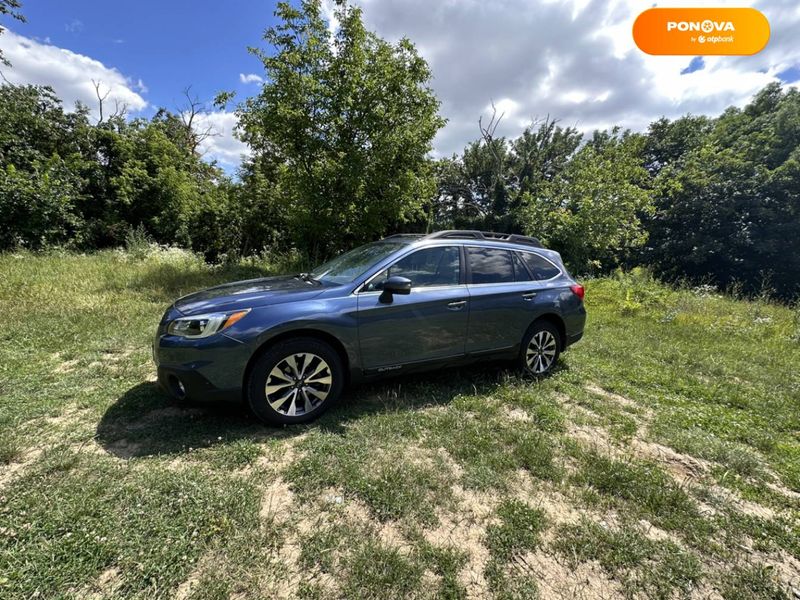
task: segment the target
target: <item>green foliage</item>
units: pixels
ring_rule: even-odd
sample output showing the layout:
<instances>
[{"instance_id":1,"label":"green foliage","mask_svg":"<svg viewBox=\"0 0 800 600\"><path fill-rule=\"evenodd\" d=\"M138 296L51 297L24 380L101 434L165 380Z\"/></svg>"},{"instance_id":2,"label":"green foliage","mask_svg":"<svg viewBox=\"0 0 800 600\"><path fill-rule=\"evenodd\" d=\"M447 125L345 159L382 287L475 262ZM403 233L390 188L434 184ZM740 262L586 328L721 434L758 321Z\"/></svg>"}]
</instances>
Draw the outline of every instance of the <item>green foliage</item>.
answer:
<instances>
[{"instance_id":1,"label":"green foliage","mask_svg":"<svg viewBox=\"0 0 800 600\"><path fill-rule=\"evenodd\" d=\"M265 37L271 51L252 50L262 60L267 77L259 95L245 101L238 109L242 138L253 148L254 160L246 170L261 173L272 186L289 231L289 240L316 258L382 235L391 227L420 215L421 203L434 194L435 185L426 155L430 150L432 138L444 122L437 114L439 104L429 87L430 69L407 38L391 45L364 28L360 9L342 4L335 10L339 28L330 33L318 0L306 0L297 8L287 3L279 3L276 14L281 23L267 30Z\"/></svg>"},{"instance_id":2,"label":"green foliage","mask_svg":"<svg viewBox=\"0 0 800 600\"><path fill-rule=\"evenodd\" d=\"M790 298L797 296L800 282L800 92L794 89L784 90L777 84L770 84L755 96L750 104L743 109L730 108L716 120L685 118L672 123L660 122L650 130L651 163L658 165L654 181L657 198L657 211L648 226L651 237L646 258L664 277L708 281L724 287L739 281L747 294L760 293L766 276L779 297ZM671 141L677 138L686 140L678 150Z\"/></svg>"},{"instance_id":3,"label":"green foliage","mask_svg":"<svg viewBox=\"0 0 800 600\"><path fill-rule=\"evenodd\" d=\"M85 110L80 109L72 114L65 113L52 89L32 86L18 87L4 84L0 89L0 250L20 246L35 248L79 242L81 238L83 219L78 208L83 199L84 180L81 175L85 165L83 156L86 146L83 138L87 124Z\"/></svg>"},{"instance_id":4,"label":"green foliage","mask_svg":"<svg viewBox=\"0 0 800 600\"><path fill-rule=\"evenodd\" d=\"M152 120L137 119L129 122L118 116L92 126L88 121L88 110L80 105L74 113L66 113L52 89L46 87L2 85L0 92L0 249L23 247L37 249L60 245L82 248L93 248L122 244L132 227L160 244L175 244L201 251L212 258L239 247L238 230L235 226L232 186L216 167L206 164L196 152L196 134L176 115L161 109Z\"/></svg>"},{"instance_id":5,"label":"green foliage","mask_svg":"<svg viewBox=\"0 0 800 600\"><path fill-rule=\"evenodd\" d=\"M521 209L528 198L539 196L563 170L580 143L582 135L573 128L561 128L555 120L547 119L540 123L532 123L517 139L496 138L492 135L497 121L482 129L483 138L467 145L462 156L439 160L436 165L439 188L437 197L432 205L432 217L437 227L475 228L522 233L524 218Z\"/></svg>"},{"instance_id":6,"label":"green foliage","mask_svg":"<svg viewBox=\"0 0 800 600\"><path fill-rule=\"evenodd\" d=\"M567 264L580 273L606 269L621 263L630 255L631 250L642 246L647 238L639 218L652 210L648 173L641 163L645 137L627 132L620 134L615 130L610 133L596 133L593 139L581 148L555 178L541 189L540 195L527 194L523 200L526 230L560 251Z\"/></svg>"},{"instance_id":7,"label":"green foliage","mask_svg":"<svg viewBox=\"0 0 800 600\"><path fill-rule=\"evenodd\" d=\"M39 248L73 242L80 239L82 220L74 209L81 182L59 156L55 155L42 163L35 161L29 171L20 171L12 164L7 165L4 170L0 170L0 248L9 248L20 246Z\"/></svg>"},{"instance_id":8,"label":"green foliage","mask_svg":"<svg viewBox=\"0 0 800 600\"><path fill-rule=\"evenodd\" d=\"M560 251L567 264L579 273L607 270L626 261L633 250L642 246L647 238L641 219L652 212L652 196L649 174L643 163L646 137L615 129L610 132L596 132L589 142L580 147L582 135L573 128L562 128L553 120L547 119L525 129L519 137L511 141L493 137L491 128L482 130L484 138L466 146L462 156L438 161L439 192L432 208L432 218L438 227L466 227L530 233Z\"/></svg>"}]
</instances>

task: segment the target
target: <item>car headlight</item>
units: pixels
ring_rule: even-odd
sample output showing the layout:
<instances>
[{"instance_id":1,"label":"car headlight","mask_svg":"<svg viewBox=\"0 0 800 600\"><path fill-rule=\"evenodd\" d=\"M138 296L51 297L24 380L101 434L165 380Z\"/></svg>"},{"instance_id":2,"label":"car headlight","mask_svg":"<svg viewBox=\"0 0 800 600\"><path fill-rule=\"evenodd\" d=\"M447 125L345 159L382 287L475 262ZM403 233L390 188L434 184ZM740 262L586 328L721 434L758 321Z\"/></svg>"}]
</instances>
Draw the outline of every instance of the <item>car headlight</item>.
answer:
<instances>
[{"instance_id":1,"label":"car headlight","mask_svg":"<svg viewBox=\"0 0 800 600\"><path fill-rule=\"evenodd\" d=\"M167 328L168 334L191 338L205 338L230 327L249 313L251 309L239 310L241 311L211 313L192 316L180 317L171 321Z\"/></svg>"}]
</instances>

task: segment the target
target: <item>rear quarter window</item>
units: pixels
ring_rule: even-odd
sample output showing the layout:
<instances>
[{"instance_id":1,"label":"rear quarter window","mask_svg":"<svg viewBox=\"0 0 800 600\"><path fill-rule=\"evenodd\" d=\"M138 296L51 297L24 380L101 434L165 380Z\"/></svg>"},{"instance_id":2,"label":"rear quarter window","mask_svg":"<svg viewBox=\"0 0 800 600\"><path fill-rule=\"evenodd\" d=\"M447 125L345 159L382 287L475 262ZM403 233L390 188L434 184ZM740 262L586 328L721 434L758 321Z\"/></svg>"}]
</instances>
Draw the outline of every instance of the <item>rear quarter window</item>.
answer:
<instances>
[{"instance_id":1,"label":"rear quarter window","mask_svg":"<svg viewBox=\"0 0 800 600\"><path fill-rule=\"evenodd\" d=\"M529 271L533 274L534 280L542 281L551 279L560 274L560 269L548 260L537 254L530 252L522 252L520 254L522 259L527 266Z\"/></svg>"}]
</instances>

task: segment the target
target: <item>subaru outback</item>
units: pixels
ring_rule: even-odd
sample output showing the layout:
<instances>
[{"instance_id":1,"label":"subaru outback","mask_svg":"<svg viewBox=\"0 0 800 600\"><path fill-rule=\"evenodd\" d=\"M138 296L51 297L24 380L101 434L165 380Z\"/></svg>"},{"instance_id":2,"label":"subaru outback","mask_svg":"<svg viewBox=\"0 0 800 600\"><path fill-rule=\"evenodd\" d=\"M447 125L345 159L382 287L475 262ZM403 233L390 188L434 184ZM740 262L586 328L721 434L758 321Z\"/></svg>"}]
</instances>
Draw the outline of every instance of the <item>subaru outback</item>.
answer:
<instances>
[{"instance_id":1,"label":"subaru outback","mask_svg":"<svg viewBox=\"0 0 800 600\"><path fill-rule=\"evenodd\" d=\"M557 252L545 248L533 237L474 231L443 231L427 235L398 234L351 250L306 273L229 283L181 297L166 311L158 327L153 348L160 386L175 398L244 400L261 420L271 424L290 424L313 420L337 400L346 385L391 374L433 369L488 359L515 359L523 372L539 378L552 372L562 352L582 337L585 322L584 289L569 274Z\"/></svg>"}]
</instances>

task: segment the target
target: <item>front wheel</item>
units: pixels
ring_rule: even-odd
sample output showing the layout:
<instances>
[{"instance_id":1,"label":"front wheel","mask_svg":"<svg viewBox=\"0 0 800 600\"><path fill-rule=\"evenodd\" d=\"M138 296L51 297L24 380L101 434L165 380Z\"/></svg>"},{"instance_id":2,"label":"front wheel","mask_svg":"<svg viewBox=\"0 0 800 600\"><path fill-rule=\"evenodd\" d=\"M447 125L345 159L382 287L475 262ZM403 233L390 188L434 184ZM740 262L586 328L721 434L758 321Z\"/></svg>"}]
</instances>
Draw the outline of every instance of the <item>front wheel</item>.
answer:
<instances>
[{"instance_id":1,"label":"front wheel","mask_svg":"<svg viewBox=\"0 0 800 600\"><path fill-rule=\"evenodd\" d=\"M324 342L313 338L296 338L281 342L266 351L256 362L249 375L247 390L248 402L256 417L269 424L290 424L307 422L317 418L337 400L343 388L344 376L341 359L336 351Z\"/></svg>"},{"instance_id":2,"label":"front wheel","mask_svg":"<svg viewBox=\"0 0 800 600\"><path fill-rule=\"evenodd\" d=\"M558 361L562 344L559 330L551 323L544 320L533 325L523 340L520 356L520 365L524 372L535 377L541 377L551 373Z\"/></svg>"}]
</instances>

